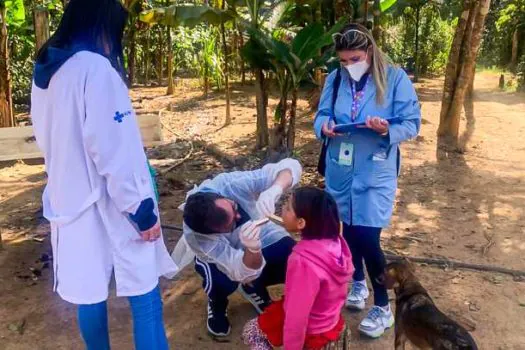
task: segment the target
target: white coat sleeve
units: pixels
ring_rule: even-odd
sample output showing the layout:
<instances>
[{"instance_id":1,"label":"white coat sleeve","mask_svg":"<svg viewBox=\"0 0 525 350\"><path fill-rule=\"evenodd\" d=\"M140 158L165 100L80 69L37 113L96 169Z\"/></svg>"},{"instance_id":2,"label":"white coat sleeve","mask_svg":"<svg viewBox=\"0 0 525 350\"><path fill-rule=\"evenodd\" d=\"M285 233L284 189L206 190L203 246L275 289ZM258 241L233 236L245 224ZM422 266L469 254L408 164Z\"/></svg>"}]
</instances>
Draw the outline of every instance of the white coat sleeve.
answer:
<instances>
[{"instance_id":1,"label":"white coat sleeve","mask_svg":"<svg viewBox=\"0 0 525 350\"><path fill-rule=\"evenodd\" d=\"M131 104L127 87L108 61L94 63L87 77L85 87L85 104L86 114L83 126L83 140L88 153L94 163L99 174L105 177L107 185L107 191L119 210L127 213L134 214L142 201L153 197L151 181L147 167L147 162L136 117Z\"/></svg>"},{"instance_id":2,"label":"white coat sleeve","mask_svg":"<svg viewBox=\"0 0 525 350\"><path fill-rule=\"evenodd\" d=\"M292 186L298 185L302 175L302 167L298 161L290 158L286 158L277 163L267 164L260 169L251 171L224 173L219 175L209 182L207 186L224 196L236 201L246 200L249 197L255 196L267 189L272 185L281 171L286 170L290 171L293 179Z\"/></svg>"}]
</instances>

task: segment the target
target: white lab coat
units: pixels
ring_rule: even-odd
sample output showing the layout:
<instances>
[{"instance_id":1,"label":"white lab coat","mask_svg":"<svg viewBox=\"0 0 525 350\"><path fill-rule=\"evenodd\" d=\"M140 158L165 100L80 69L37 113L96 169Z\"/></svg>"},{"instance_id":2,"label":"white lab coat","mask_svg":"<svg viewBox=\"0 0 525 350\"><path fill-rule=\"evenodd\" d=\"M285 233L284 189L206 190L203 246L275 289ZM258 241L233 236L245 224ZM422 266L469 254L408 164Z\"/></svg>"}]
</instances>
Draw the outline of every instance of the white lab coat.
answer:
<instances>
[{"instance_id":1,"label":"white lab coat","mask_svg":"<svg viewBox=\"0 0 525 350\"><path fill-rule=\"evenodd\" d=\"M135 212L142 200L155 197L139 130L126 85L107 59L94 53L82 51L72 56L53 76L47 89L41 89L33 84L31 113L36 140L44 155L48 180L43 196L44 216L50 221L55 273L55 289L64 300L77 304L92 304L107 300L111 272L115 272L117 296L137 296L151 291L158 283L159 276L164 275L171 277L178 270L168 252L162 239L152 243L142 241L136 228L129 218L129 214Z\"/></svg>"},{"instance_id":2,"label":"white lab coat","mask_svg":"<svg viewBox=\"0 0 525 350\"><path fill-rule=\"evenodd\" d=\"M183 228L183 234L172 254L174 261L181 269L193 261L196 256L204 262L216 264L219 270L226 274L231 280L246 283L259 277L265 264L256 270L246 267L243 261L244 249L239 238L240 227L236 228L233 232L224 234L202 234L195 232L184 223ZM265 165L263 168L252 171L240 171L220 174L213 179L204 181L201 185L190 191L187 196L200 191L216 193L234 201L243 208L252 219L260 217L256 207L256 202L260 194L271 186L280 172L286 169L291 171L294 186L299 183L302 173L302 168L299 162L293 159L285 159L278 163ZM285 237L290 235L283 228L273 223L262 226L261 232L261 240L263 249ZM180 210L185 206L181 205Z\"/></svg>"}]
</instances>

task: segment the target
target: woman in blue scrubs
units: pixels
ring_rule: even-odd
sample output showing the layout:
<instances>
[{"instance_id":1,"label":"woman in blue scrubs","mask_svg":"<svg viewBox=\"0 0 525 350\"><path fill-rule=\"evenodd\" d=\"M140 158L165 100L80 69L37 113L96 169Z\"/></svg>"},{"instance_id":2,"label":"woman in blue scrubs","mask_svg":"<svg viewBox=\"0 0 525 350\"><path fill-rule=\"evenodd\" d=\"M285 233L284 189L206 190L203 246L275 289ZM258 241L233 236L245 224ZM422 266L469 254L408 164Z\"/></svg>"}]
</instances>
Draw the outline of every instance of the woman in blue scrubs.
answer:
<instances>
[{"instance_id":1,"label":"woman in blue scrubs","mask_svg":"<svg viewBox=\"0 0 525 350\"><path fill-rule=\"evenodd\" d=\"M389 64L387 57L377 46L370 32L363 26L351 23L334 36L334 42L341 66L327 77L314 125L317 138L328 141L326 156L326 190L336 199L344 226L344 236L351 249L355 271L351 290L347 299L347 308L363 310L369 293L365 278L363 262L366 266L374 291L374 305L359 326L359 331L373 338L380 337L387 329L393 326L394 319L389 305L387 291L377 280L384 268L385 260L380 244L381 230L389 225L396 193L400 162L399 144L418 135L421 117L420 107L414 87L404 71ZM343 132L334 130L336 124L355 124ZM333 96L334 90L338 93L334 103Z\"/></svg>"}]
</instances>

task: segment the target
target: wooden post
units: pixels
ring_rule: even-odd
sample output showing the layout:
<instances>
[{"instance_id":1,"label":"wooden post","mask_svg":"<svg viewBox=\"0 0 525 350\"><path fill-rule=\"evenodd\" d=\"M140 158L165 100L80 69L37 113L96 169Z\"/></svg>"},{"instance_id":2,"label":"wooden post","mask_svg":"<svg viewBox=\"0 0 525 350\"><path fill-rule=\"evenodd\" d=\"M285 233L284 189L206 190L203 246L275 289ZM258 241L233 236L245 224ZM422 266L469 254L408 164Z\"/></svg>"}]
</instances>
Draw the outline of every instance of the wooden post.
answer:
<instances>
[{"instance_id":1,"label":"wooden post","mask_svg":"<svg viewBox=\"0 0 525 350\"><path fill-rule=\"evenodd\" d=\"M36 52L38 52L42 46L46 43L50 36L49 25L49 13L48 9L42 6L35 6L33 14L34 18L34 25L36 41Z\"/></svg>"}]
</instances>

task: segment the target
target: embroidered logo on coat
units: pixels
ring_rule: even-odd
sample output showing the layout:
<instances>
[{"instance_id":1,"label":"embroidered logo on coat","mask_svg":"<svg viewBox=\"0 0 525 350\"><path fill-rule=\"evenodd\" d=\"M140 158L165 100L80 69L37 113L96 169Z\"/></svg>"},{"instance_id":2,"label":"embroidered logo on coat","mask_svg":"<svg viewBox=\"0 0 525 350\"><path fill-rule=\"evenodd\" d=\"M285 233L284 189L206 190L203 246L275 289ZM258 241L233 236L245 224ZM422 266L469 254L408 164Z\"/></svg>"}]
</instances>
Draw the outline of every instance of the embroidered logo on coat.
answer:
<instances>
[{"instance_id":1,"label":"embroidered logo on coat","mask_svg":"<svg viewBox=\"0 0 525 350\"><path fill-rule=\"evenodd\" d=\"M117 111L113 119L119 123L123 123L122 122L124 118L125 117L131 115L131 111L127 111L123 113L121 113Z\"/></svg>"}]
</instances>

